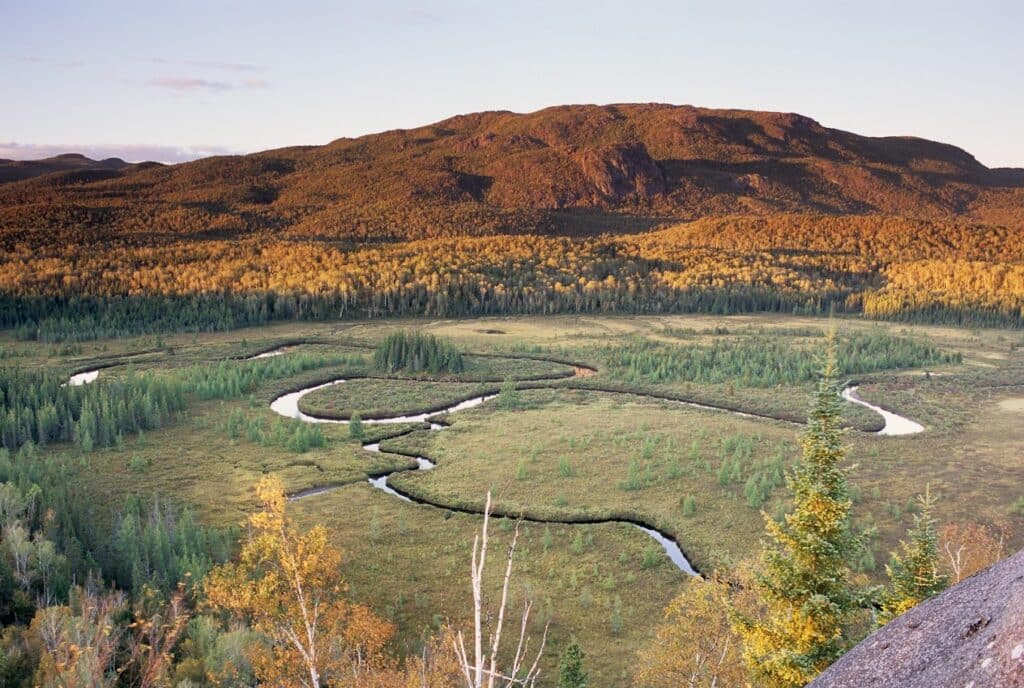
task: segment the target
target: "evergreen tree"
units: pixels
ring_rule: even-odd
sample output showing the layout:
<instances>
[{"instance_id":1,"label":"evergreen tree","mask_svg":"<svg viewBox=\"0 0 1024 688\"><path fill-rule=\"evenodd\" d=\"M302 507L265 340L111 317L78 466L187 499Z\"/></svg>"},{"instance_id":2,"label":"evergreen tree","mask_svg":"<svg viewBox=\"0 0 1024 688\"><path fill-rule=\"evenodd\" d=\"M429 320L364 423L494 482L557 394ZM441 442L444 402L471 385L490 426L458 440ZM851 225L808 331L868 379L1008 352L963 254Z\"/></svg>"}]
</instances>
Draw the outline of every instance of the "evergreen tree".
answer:
<instances>
[{"instance_id":1,"label":"evergreen tree","mask_svg":"<svg viewBox=\"0 0 1024 688\"><path fill-rule=\"evenodd\" d=\"M851 501L848 496L845 473L839 466L846 454L842 442L839 389L837 384L836 337L833 331L827 337L827 350L802 443L802 457L786 480L795 500L792 511L779 523L764 513L767 537L762 552L761 565L753 584L765 610L754 617L732 609L732 622L743 641L745 662L765 686L784 688L804 686L843 653L848 643L847 630L864 598L850 587L851 563L861 544L850 530Z\"/></svg>"},{"instance_id":2,"label":"evergreen tree","mask_svg":"<svg viewBox=\"0 0 1024 688\"><path fill-rule=\"evenodd\" d=\"M587 679L587 674L583 667L584 654L577 640L573 638L561 656L559 664L559 675L558 688L586 688L588 684Z\"/></svg>"},{"instance_id":3,"label":"evergreen tree","mask_svg":"<svg viewBox=\"0 0 1024 688\"><path fill-rule=\"evenodd\" d=\"M498 407L505 410L513 410L519 408L520 402L520 397L514 380L510 377L505 379L500 389L498 397Z\"/></svg>"},{"instance_id":4,"label":"evergreen tree","mask_svg":"<svg viewBox=\"0 0 1024 688\"><path fill-rule=\"evenodd\" d=\"M457 373L464 371L464 364L460 353L448 342L432 335L413 332L398 331L388 336L377 348L374 358L375 366L391 373L401 370L416 373L427 371L434 375L443 372Z\"/></svg>"},{"instance_id":5,"label":"evergreen tree","mask_svg":"<svg viewBox=\"0 0 1024 688\"><path fill-rule=\"evenodd\" d=\"M891 553L891 560L886 569L890 581L889 588L882 597L882 610L878 618L879 625L883 625L925 600L942 591L948 584L947 578L939 572L938 539L935 520L931 516L934 502L928 486L925 491L918 499L920 510L913 518L913 526L908 533L909 542L901 541L899 551Z\"/></svg>"},{"instance_id":6,"label":"evergreen tree","mask_svg":"<svg viewBox=\"0 0 1024 688\"><path fill-rule=\"evenodd\" d=\"M364 427L359 413L354 411L349 420L349 437L353 439L360 440L364 439Z\"/></svg>"}]
</instances>

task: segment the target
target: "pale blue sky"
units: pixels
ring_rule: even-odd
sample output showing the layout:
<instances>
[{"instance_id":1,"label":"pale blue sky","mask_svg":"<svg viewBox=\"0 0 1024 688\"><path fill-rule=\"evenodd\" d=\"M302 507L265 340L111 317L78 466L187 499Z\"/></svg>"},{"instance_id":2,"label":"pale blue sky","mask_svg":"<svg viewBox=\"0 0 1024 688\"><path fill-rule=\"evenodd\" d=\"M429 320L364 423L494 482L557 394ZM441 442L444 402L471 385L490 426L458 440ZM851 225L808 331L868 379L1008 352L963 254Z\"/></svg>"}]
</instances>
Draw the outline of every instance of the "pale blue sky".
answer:
<instances>
[{"instance_id":1,"label":"pale blue sky","mask_svg":"<svg viewBox=\"0 0 1024 688\"><path fill-rule=\"evenodd\" d=\"M800 112L830 126L870 135L916 135L960 145L989 166L1024 166L1024 1L945 1L691 2L687 0L610 2L317 2L305 1L196 2L0 0L0 157L31 158L72 149L90 154L175 160L210 152L249 151L295 144L319 144L340 137L429 123L458 113L492 109L527 111L562 103L657 102Z\"/></svg>"}]
</instances>

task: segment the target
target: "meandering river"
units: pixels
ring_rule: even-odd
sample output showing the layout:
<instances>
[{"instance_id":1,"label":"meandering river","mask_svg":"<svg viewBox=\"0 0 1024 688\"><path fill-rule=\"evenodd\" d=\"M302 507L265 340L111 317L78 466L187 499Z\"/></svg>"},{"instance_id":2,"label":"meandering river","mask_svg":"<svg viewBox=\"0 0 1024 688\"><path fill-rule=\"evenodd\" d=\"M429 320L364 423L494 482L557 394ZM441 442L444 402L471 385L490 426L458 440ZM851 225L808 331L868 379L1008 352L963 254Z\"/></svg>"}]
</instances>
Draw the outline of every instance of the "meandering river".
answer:
<instances>
[{"instance_id":1,"label":"meandering river","mask_svg":"<svg viewBox=\"0 0 1024 688\"><path fill-rule=\"evenodd\" d=\"M843 389L841 394L842 398L852 403L863 406L881 415L885 423L883 428L876 434L888 436L898 436L915 434L923 432L924 428L921 424L875 405L869 403L856 396L857 386L851 386Z\"/></svg>"},{"instance_id":2,"label":"meandering river","mask_svg":"<svg viewBox=\"0 0 1024 688\"><path fill-rule=\"evenodd\" d=\"M80 386L94 381L99 377L100 369L85 371L70 376L67 384L70 386Z\"/></svg>"},{"instance_id":3,"label":"meandering river","mask_svg":"<svg viewBox=\"0 0 1024 688\"><path fill-rule=\"evenodd\" d=\"M366 451L414 459L417 467L400 469L369 479L372 486L396 498L447 510L454 510L443 504L434 503L402 491L389 484L388 477L400 472L432 470L437 466L425 456L410 457L383 451L379 441L362 444ZM311 423L347 424L348 420L312 416L301 411L299 405L301 398L318 390L345 383L347 379L338 379L278 396L271 402L270 409L282 416ZM404 415L381 418L363 419L364 424L428 423L429 431L442 431L447 425L429 420L478 406L498 396L492 393L461 401L444 408L414 415ZM920 433L925 429L919 423L862 400L856 394L857 386L844 388L841 394L843 399L870 409L881 415L886 423L877 435L896 436ZM656 541L677 568L690 575L700 575L690 563L675 540L670 536L644 523L614 519L587 521L591 523L624 523L639 529ZM655 395L638 395L707 410L732 413L739 416L762 419L766 417L716 406L659 397ZM99 369L77 373L70 378L68 384L79 385L90 383L98 379ZM323 486L301 491L290 496L291 500L310 498L334 490L338 486ZM252 356L250 360L279 355L287 350L283 347ZM578 377L592 375L594 369L577 366L573 369ZM580 521L537 520L536 522L576 524ZM609 390L604 393L617 393Z\"/></svg>"}]
</instances>

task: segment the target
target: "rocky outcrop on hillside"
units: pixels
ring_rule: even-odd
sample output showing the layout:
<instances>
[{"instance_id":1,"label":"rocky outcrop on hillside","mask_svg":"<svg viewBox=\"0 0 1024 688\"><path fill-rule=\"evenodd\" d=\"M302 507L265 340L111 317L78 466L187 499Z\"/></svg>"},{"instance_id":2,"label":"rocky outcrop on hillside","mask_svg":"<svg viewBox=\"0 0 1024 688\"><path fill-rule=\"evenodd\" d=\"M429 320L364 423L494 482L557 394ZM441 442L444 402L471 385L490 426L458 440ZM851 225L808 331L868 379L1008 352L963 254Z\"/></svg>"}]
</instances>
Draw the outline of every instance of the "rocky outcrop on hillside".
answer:
<instances>
[{"instance_id":1,"label":"rocky outcrop on hillside","mask_svg":"<svg viewBox=\"0 0 1024 688\"><path fill-rule=\"evenodd\" d=\"M866 638L810 684L809 688L1018 688L1024 686L1024 555L1022 551L919 605Z\"/></svg>"}]
</instances>

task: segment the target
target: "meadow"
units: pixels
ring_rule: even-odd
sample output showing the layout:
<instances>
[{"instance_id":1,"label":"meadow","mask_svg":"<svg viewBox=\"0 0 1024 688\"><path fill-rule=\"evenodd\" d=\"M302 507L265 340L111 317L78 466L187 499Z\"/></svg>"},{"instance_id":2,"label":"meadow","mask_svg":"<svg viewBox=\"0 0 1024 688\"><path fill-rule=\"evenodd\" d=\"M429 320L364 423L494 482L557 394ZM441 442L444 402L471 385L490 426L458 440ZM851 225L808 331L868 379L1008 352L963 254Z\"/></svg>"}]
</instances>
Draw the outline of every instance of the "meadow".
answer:
<instances>
[{"instance_id":1,"label":"meadow","mask_svg":"<svg viewBox=\"0 0 1024 688\"><path fill-rule=\"evenodd\" d=\"M672 537L700 572L730 571L758 550L765 514L777 517L786 507L785 473L799 454L798 440L813 384L816 358L830 321L815 316L539 316L328 323L290 322L228 332L134 337L49 345L0 336L0 368L62 379L80 371L100 369L93 392L51 385L53 395L93 399L101 410L105 389L149 376L179 384L181 401L150 427L117 433L88 447L59 437L33 450L71 477L99 521L113 523L125 512L125 499L158 500L189 508L204 526L239 527L255 504L253 486L263 474L279 475L290 494L331 486L289 504L303 525L324 524L345 553L344 572L353 596L397 624L399 652L415 652L425 631L467 615L470 546L485 496L491 490L499 514L528 517L515 564L514 596L537 601L534 631L551 622L546 675L550 682L559 651L575 636L584 649L594 686L629 686L636 652L650 637L663 609L687 578L651 538L623 521L642 522ZM837 318L844 380L858 383L861 398L924 424L924 433L899 437L879 436L880 416L862 407L844 403L856 529L868 534L872 547L857 565L864 578L880 580L888 553L905 533L915 496L931 484L939 522L1006 522L1015 548L1024 545L1024 336L1020 331L877 323ZM462 352L464 367L457 372L389 372L374 363L374 346L403 329L436 335ZM497 398L443 418L444 430L426 424L364 424L359 439L342 423L307 423L275 414L269 404L283 394L339 378L349 380L301 397L301 412L326 418L395 416L435 410L475 396L498 394ZM423 503L407 502L373 488L367 479L415 467L414 456L430 458L436 469L394 473L388 484ZM501 519L494 530L500 542L509 535L511 519ZM382 453L367 452L362 444L381 440ZM245 360L286 345L280 356Z\"/></svg>"}]
</instances>

